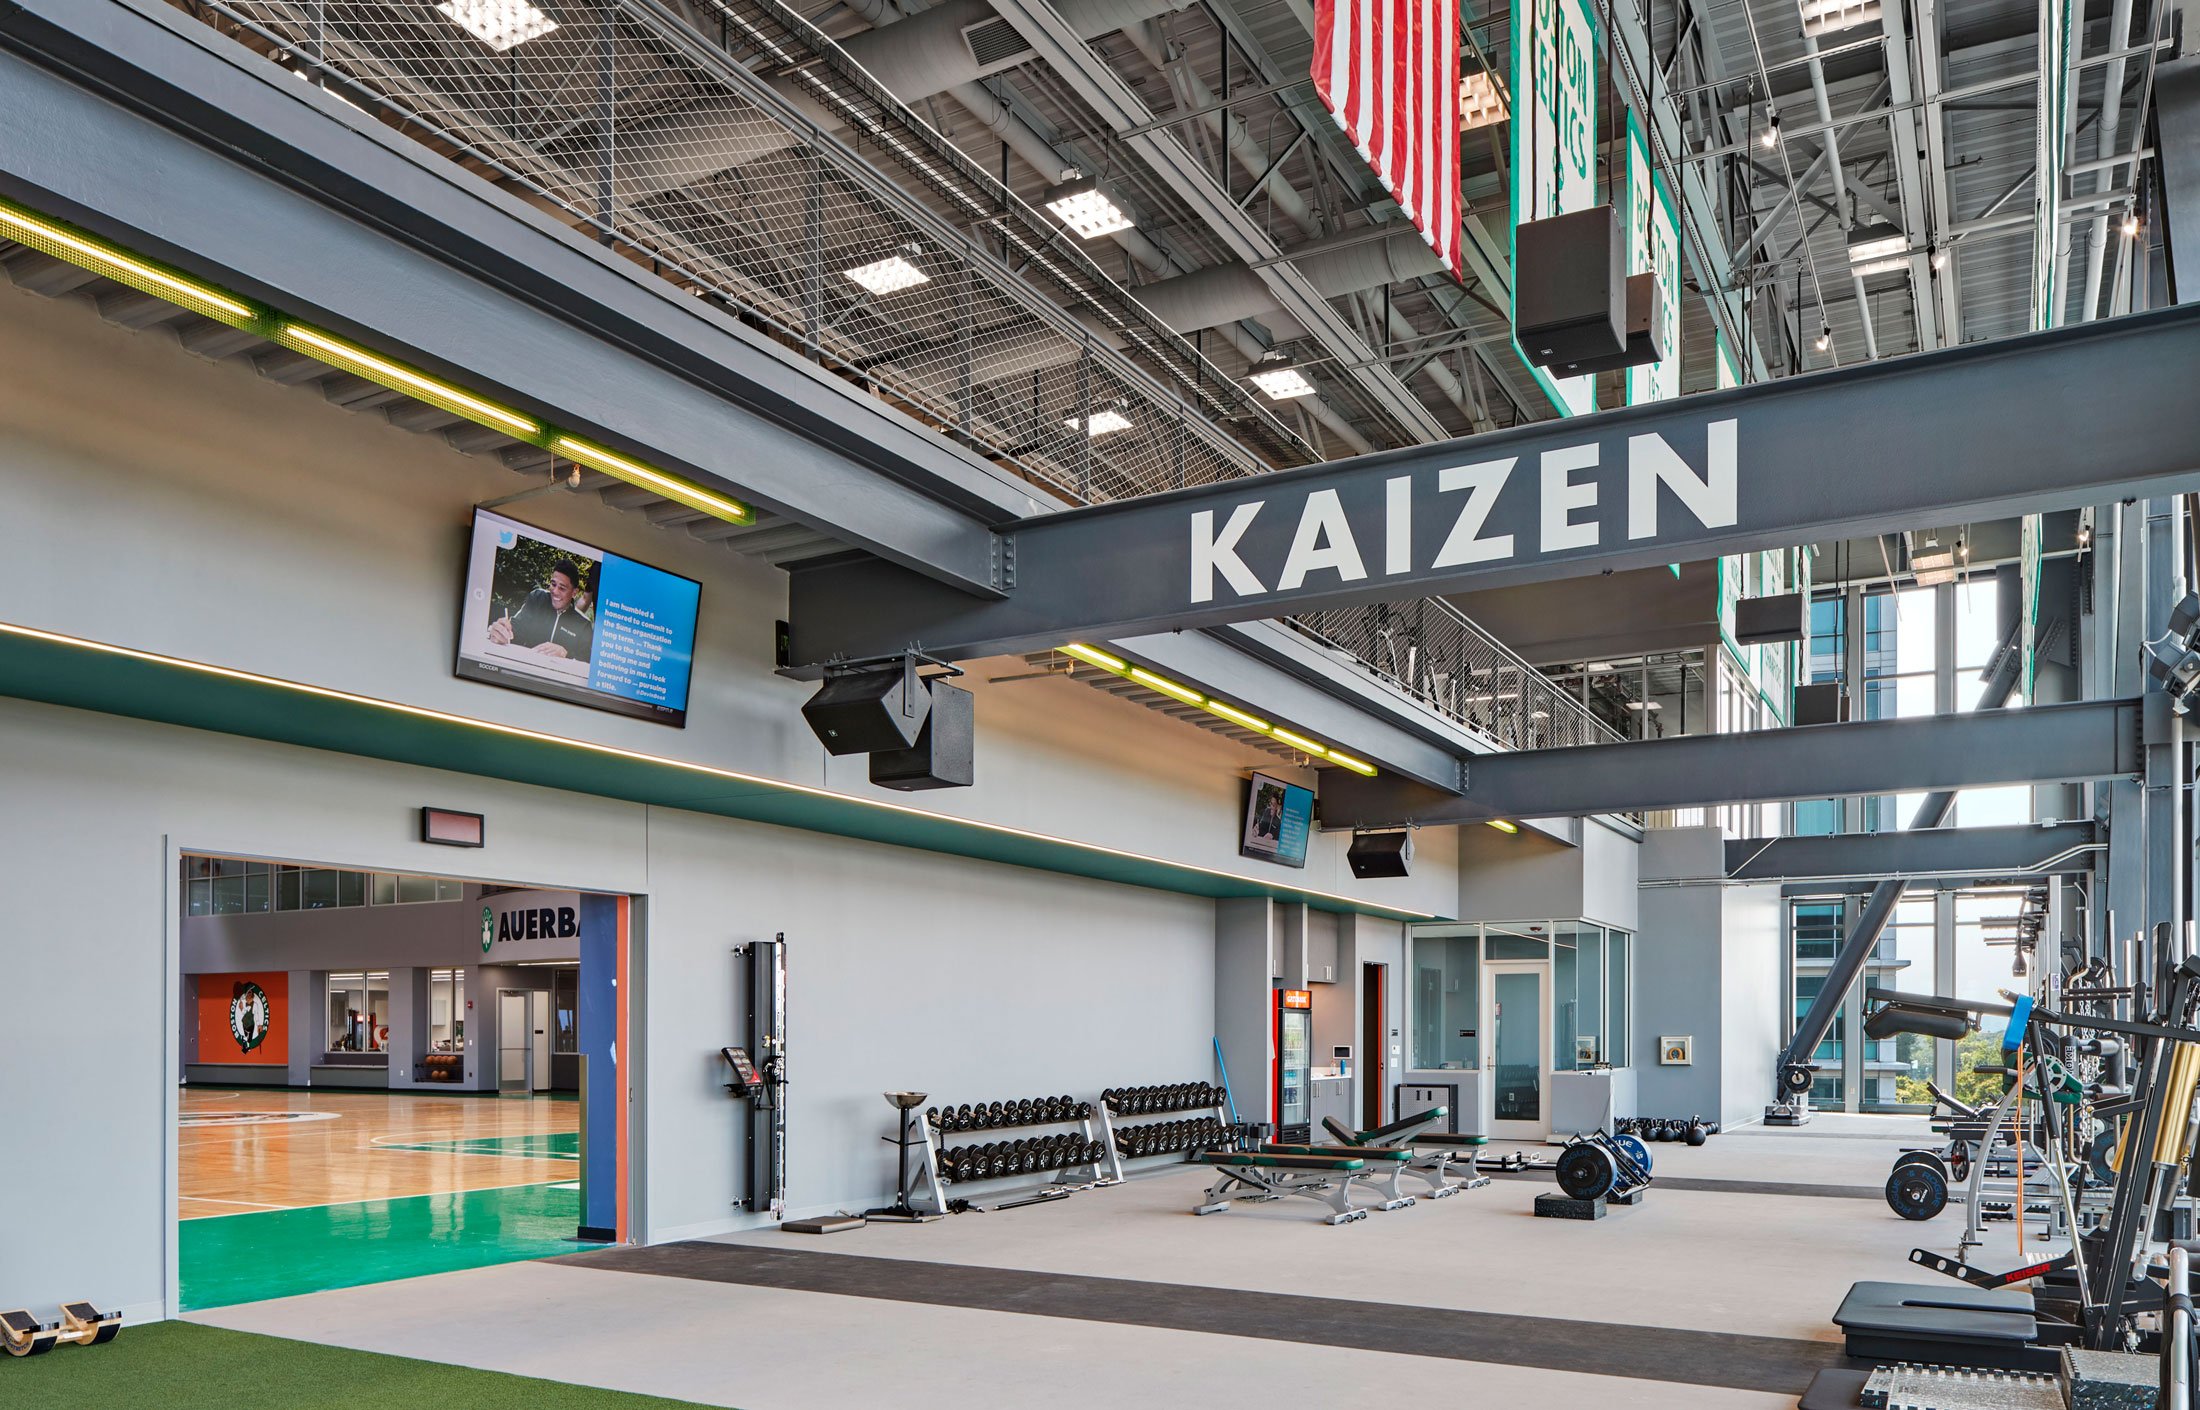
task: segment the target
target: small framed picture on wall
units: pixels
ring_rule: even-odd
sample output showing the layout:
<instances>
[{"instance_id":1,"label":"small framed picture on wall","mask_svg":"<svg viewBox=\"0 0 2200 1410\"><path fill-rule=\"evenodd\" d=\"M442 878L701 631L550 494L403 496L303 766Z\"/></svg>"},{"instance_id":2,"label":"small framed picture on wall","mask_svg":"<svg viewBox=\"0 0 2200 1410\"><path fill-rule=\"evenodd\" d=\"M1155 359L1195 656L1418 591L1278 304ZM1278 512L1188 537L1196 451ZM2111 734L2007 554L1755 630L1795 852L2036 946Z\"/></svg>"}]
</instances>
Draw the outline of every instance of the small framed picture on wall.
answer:
<instances>
[{"instance_id":1,"label":"small framed picture on wall","mask_svg":"<svg viewBox=\"0 0 2200 1410\"><path fill-rule=\"evenodd\" d=\"M1692 1036L1662 1036L1659 1040L1659 1061L1661 1065L1692 1065Z\"/></svg>"}]
</instances>

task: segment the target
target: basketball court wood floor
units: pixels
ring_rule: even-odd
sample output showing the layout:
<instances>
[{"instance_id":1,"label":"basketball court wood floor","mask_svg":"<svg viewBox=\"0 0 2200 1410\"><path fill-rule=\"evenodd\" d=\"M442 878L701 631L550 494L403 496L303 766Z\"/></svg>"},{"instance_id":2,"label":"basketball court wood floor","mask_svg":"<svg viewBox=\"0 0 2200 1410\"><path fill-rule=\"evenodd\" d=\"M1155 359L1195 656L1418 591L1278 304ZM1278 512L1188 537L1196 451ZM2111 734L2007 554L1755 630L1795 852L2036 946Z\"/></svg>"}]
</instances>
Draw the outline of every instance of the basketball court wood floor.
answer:
<instances>
[{"instance_id":1,"label":"basketball court wood floor","mask_svg":"<svg viewBox=\"0 0 2200 1410\"><path fill-rule=\"evenodd\" d=\"M568 1252L578 1218L579 1103L561 1098L424 1093L187 1088L182 1094L178 1131L181 1282L186 1307L207 1307Z\"/></svg>"}]
</instances>

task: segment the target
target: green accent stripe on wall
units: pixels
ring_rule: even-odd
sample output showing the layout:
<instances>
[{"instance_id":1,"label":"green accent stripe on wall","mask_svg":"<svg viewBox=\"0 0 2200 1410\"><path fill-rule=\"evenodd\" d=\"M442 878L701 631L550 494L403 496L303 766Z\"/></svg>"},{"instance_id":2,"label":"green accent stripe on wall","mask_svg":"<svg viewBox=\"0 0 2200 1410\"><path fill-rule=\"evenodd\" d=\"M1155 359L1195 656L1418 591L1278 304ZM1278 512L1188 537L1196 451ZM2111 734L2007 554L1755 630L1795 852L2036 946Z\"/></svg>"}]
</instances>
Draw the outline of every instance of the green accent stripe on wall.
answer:
<instances>
[{"instance_id":1,"label":"green accent stripe on wall","mask_svg":"<svg viewBox=\"0 0 2200 1410\"><path fill-rule=\"evenodd\" d=\"M1220 898L1267 896L1328 911L1416 921L1445 918L1087 843L933 813L907 805L862 798L673 759L0 622L0 695L294 745L817 832L1191 895Z\"/></svg>"}]
</instances>

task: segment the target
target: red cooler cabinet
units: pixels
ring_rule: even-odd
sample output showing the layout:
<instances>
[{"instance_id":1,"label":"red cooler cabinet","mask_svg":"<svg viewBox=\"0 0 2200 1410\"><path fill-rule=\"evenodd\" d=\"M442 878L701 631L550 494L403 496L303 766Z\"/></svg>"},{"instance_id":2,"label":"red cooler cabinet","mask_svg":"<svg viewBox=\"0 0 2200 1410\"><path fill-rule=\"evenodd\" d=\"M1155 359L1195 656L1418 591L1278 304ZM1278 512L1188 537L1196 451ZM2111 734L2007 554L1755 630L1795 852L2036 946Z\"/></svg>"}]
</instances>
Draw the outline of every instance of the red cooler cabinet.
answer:
<instances>
[{"instance_id":1,"label":"red cooler cabinet","mask_svg":"<svg viewBox=\"0 0 2200 1410\"><path fill-rule=\"evenodd\" d=\"M1306 1144L1311 1140L1310 1095L1312 1041L1311 1032L1311 991L1302 989L1278 989L1274 1037L1273 1116L1278 1142Z\"/></svg>"}]
</instances>

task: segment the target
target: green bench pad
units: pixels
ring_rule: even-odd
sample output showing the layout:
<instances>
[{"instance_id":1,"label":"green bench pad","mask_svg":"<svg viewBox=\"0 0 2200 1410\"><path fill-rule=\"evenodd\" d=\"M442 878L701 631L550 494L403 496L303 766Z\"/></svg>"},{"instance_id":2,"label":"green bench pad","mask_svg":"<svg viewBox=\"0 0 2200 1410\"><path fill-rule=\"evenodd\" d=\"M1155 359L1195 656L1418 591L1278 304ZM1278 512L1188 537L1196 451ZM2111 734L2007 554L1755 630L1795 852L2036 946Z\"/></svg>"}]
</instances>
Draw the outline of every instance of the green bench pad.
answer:
<instances>
[{"instance_id":1,"label":"green bench pad","mask_svg":"<svg viewBox=\"0 0 2200 1410\"><path fill-rule=\"evenodd\" d=\"M1296 1145L1269 1143L1260 1146L1261 1153L1276 1154L1345 1157L1395 1163L1405 1162L1411 1159L1412 1151L1402 1148L1373 1148L1327 1145Z\"/></svg>"},{"instance_id":2,"label":"green bench pad","mask_svg":"<svg viewBox=\"0 0 2200 1410\"><path fill-rule=\"evenodd\" d=\"M1443 1133L1424 1133L1413 1138L1413 1144L1418 1145L1446 1147L1469 1147L1486 1145L1489 1137L1482 1135Z\"/></svg>"},{"instance_id":3,"label":"green bench pad","mask_svg":"<svg viewBox=\"0 0 2200 1410\"><path fill-rule=\"evenodd\" d=\"M1356 1156L1344 1157L1214 1151L1193 1153L1193 1163L1215 1166L1255 1167L1324 1171L1353 1171L1365 1168L1365 1162Z\"/></svg>"}]
</instances>

